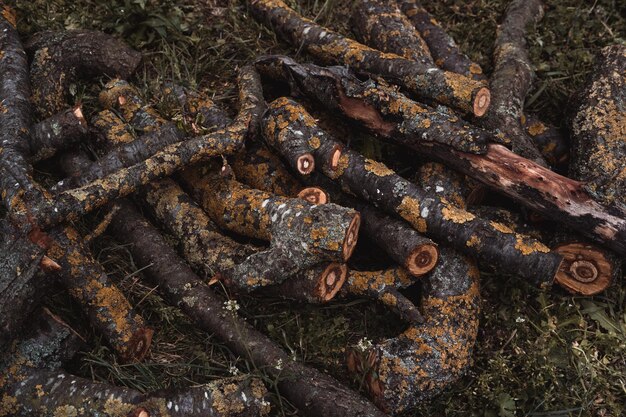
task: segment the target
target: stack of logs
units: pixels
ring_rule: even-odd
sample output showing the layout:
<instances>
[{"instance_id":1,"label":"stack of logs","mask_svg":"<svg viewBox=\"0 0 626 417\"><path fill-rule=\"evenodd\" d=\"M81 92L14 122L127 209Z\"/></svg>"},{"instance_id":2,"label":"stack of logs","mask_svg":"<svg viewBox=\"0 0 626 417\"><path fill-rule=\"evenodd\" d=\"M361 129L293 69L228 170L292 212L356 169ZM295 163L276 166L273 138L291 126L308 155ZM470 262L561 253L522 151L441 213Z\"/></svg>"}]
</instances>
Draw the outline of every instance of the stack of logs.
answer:
<instances>
[{"instance_id":1,"label":"stack of logs","mask_svg":"<svg viewBox=\"0 0 626 417\"><path fill-rule=\"evenodd\" d=\"M148 354L153 331L90 253L89 243L106 229L129 247L144 279L156 285L164 299L182 309L199 328L217 336L235 353L248 359L278 383L278 390L307 416L392 416L412 409L459 378L468 365L477 333L479 309L479 268L516 276L544 289L556 283L572 292L589 295L603 291L620 272L620 260L626 252L626 169L620 159L626 150L626 47L610 45L599 52L597 68L572 105L569 136L524 111L523 104L534 77L524 38L528 26L539 22L544 10L539 0L512 0L497 31L493 74L488 79L417 1L359 0L351 23L358 42L308 20L278 0L250 0L249 11L284 39L325 66L298 62L286 56L265 56L238 70L239 110L234 119L209 98L176 85L163 86L163 100L179 110L183 123L165 120L128 81L142 56L111 36L92 31L44 32L21 44L13 10L4 4L0 21L0 190L6 214L0 222L0 351L0 417L41 415L174 416L257 416L270 412L266 388L259 378L231 378L184 390L143 393L70 375L63 368L81 345L80 336L51 311L38 309L51 285L63 285L123 362L140 361ZM310 303L325 303L336 297L365 297L379 301L408 324L398 337L349 349L346 367L365 383L372 403L327 375L292 360L280 347L237 316L235 303L221 299L210 287L218 282L238 293L270 294ZM407 178L350 148L331 122L324 125L322 108L339 115L364 132L415 151L422 161ZM88 124L81 107L67 104L70 84L103 76L108 79ZM393 264L386 270L358 271L347 265L361 235L374 242ZM46 189L33 178L33 164L54 157L64 179ZM106 214L94 232L83 237L70 223L101 207ZM526 208L522 213L480 204L488 188ZM403 290L421 283L423 300L415 304ZM270 97L269 91L280 83L292 97ZM171 247L157 226L179 241ZM94 155L78 149L98 149Z\"/></svg>"}]
</instances>

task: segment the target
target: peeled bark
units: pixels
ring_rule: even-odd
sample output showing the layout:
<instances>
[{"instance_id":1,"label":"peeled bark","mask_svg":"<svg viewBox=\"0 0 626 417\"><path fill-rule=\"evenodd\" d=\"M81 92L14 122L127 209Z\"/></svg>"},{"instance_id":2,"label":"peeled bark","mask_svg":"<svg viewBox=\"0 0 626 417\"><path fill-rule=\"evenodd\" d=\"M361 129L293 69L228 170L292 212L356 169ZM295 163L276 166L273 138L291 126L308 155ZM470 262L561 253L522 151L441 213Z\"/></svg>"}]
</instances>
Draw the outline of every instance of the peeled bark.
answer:
<instances>
[{"instance_id":1,"label":"peeled bark","mask_svg":"<svg viewBox=\"0 0 626 417\"><path fill-rule=\"evenodd\" d=\"M298 48L303 48L322 61L342 64L358 70L375 74L405 88L414 94L458 109L463 112L483 116L489 107L490 95L485 84L459 74L440 70L436 67L409 60L393 54L386 54L363 45L321 26L301 16L280 0L252 0L249 5L256 18L262 21Z\"/></svg>"},{"instance_id":2,"label":"peeled bark","mask_svg":"<svg viewBox=\"0 0 626 417\"><path fill-rule=\"evenodd\" d=\"M313 417L323 415L329 417L383 417L383 413L378 410L370 403L332 378L326 375L292 360L290 356L263 335L255 330L246 322L238 318L235 313L225 308L224 301L217 297L189 268L166 243L160 233L146 222L138 213L129 206L124 206L112 224L112 231L121 241L131 243L130 249L138 265L146 268L144 272L159 289L169 302L180 307L199 327L220 339L235 353L249 359L258 368L267 373L269 377L277 381L278 390L305 415Z\"/></svg>"},{"instance_id":3,"label":"peeled bark","mask_svg":"<svg viewBox=\"0 0 626 417\"><path fill-rule=\"evenodd\" d=\"M260 379L230 378L213 381L205 385L192 388L176 390L165 390L155 393L143 394L133 389L118 387L74 376L59 368L76 353L79 344L76 336L71 329L54 316L46 315L32 336L21 341L0 364L3 375L0 379L0 390L4 393L0 405L0 416L28 417L33 416L51 417L87 415L150 417L176 417L193 416L242 417L266 415L269 411L269 404L266 400L267 391Z\"/></svg>"},{"instance_id":4,"label":"peeled bark","mask_svg":"<svg viewBox=\"0 0 626 417\"><path fill-rule=\"evenodd\" d=\"M626 109L623 105L626 101L626 48L622 45L613 45L602 49L597 59L596 65L586 85L578 94L578 102L574 109L570 124L572 139L572 156L570 176L584 183L584 189L602 202L620 209L620 211L626 210L626 167L623 162L626 151Z\"/></svg>"},{"instance_id":5,"label":"peeled bark","mask_svg":"<svg viewBox=\"0 0 626 417\"><path fill-rule=\"evenodd\" d=\"M454 382L463 374L469 363L477 335L479 310L479 273L475 264L469 259L448 248L442 248L440 264L425 279L425 295L421 306L426 320L422 325L414 324L398 337L382 341L369 349L351 351L347 357L350 370L364 376L370 396L379 407L391 415L406 413L416 408L420 402L432 397Z\"/></svg>"},{"instance_id":6,"label":"peeled bark","mask_svg":"<svg viewBox=\"0 0 626 417\"><path fill-rule=\"evenodd\" d=\"M69 91L69 85L79 78L101 76L128 78L135 71L141 60L141 53L130 48L124 43L111 36L98 31L78 30L56 32L48 31L38 33L31 38L26 46L27 51L33 56L30 74L33 87L33 101L37 111L41 117L49 117L67 107L66 96Z\"/></svg>"},{"instance_id":7,"label":"peeled bark","mask_svg":"<svg viewBox=\"0 0 626 417\"><path fill-rule=\"evenodd\" d=\"M370 298L379 301L402 319L412 324L423 323L424 319L419 310L413 303L397 290L408 287L417 281L402 268L390 268L390 269L379 271L349 271L347 279L342 291L344 295L360 296Z\"/></svg>"},{"instance_id":8,"label":"peeled bark","mask_svg":"<svg viewBox=\"0 0 626 417\"><path fill-rule=\"evenodd\" d=\"M527 236L513 233L509 230L500 230L488 222L457 206L447 199L423 190L401 177L381 163L368 159L346 147L342 149L338 165L335 169L328 163L329 155L337 146L337 142L317 126L314 120L302 106L294 104L288 111L295 111L298 115L289 126L282 129L307 132L307 136L318 138L319 147L314 152L318 166L325 175L341 184L342 188L366 200L389 213L398 215L411 224L418 232L426 234L441 243L446 243L494 267L501 273L515 273L540 286L551 285L563 257L549 251L544 244Z\"/></svg>"},{"instance_id":9,"label":"peeled bark","mask_svg":"<svg viewBox=\"0 0 626 417\"><path fill-rule=\"evenodd\" d=\"M549 218L566 224L574 230L591 238L622 254L626 254L626 208L602 205L600 200L587 190L584 183L561 176L538 164L519 156L498 144L487 144L485 154L476 154L457 150L438 142L401 141L400 143L444 163L450 167L479 181ZM389 129L386 124L379 122L389 107L389 102L379 109L370 105L375 103L362 100L353 101L350 95L353 88L366 89L368 96L394 97L386 93L386 86L381 90L373 82L361 83L341 69L333 68L325 69L311 65L300 65L289 59L275 57L262 60L258 66L269 65L274 76L284 77L308 95L316 98L331 110L338 110L346 116L363 124L371 131L383 138L388 138L387 133ZM399 106L404 101L396 101Z\"/></svg>"},{"instance_id":10,"label":"peeled bark","mask_svg":"<svg viewBox=\"0 0 626 417\"><path fill-rule=\"evenodd\" d=\"M31 146L31 162L35 162L49 158L54 155L57 151L66 149L77 144L88 132L87 124L80 105L52 116L34 125L32 129Z\"/></svg>"},{"instance_id":11,"label":"peeled bark","mask_svg":"<svg viewBox=\"0 0 626 417\"><path fill-rule=\"evenodd\" d=\"M400 10L395 2L389 2L381 0L359 0L353 11L351 23L358 40L364 44L384 52L390 52L431 67L435 66L433 59L426 43L419 33L412 25L404 13Z\"/></svg>"},{"instance_id":12,"label":"peeled bark","mask_svg":"<svg viewBox=\"0 0 626 417\"><path fill-rule=\"evenodd\" d=\"M435 64L445 70L461 74L479 81L487 79L480 66L469 59L459 48L454 41L427 10L416 0L401 0L397 2L401 9L418 31L426 43L428 47Z\"/></svg>"},{"instance_id":13,"label":"peeled bark","mask_svg":"<svg viewBox=\"0 0 626 417\"><path fill-rule=\"evenodd\" d=\"M494 56L495 69L490 79L490 86L492 94L492 106L483 121L484 125L501 133L509 143L513 152L540 165L547 166L546 162L532 140L521 126L524 103L535 75L528 54L525 38L527 25L538 23L543 16L543 3L539 0L514 0L509 3L503 21L498 27Z\"/></svg>"}]
</instances>

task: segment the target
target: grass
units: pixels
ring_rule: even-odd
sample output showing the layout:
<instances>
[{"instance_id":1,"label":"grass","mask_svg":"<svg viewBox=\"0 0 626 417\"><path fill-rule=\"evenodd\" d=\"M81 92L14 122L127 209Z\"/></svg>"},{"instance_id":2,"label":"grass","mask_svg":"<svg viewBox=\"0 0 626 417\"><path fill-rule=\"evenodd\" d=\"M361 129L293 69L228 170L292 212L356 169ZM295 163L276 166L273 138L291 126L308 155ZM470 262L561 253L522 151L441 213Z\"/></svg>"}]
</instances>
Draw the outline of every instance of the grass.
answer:
<instances>
[{"instance_id":1,"label":"grass","mask_svg":"<svg viewBox=\"0 0 626 417\"><path fill-rule=\"evenodd\" d=\"M573 297L556 288L543 293L511 277L483 274L481 328L472 365L467 375L440 396L423 405L416 415L496 417L525 416L621 416L626 412L626 292L622 280L597 297ZM251 18L243 1L207 0L113 0L105 2L93 0L36 0L18 3L21 30L25 36L38 30L88 28L115 33L146 54L144 62L134 81L148 97L158 97L159 87L164 81L173 81L209 92L217 100L234 105L234 70L259 54L294 52ZM81 325L81 314L62 291L52 296L49 302L83 332L92 343L74 366L75 373L144 390L203 383L232 372L235 366L241 372L260 373L243 358L236 357L210 335L197 331L177 309L164 303L154 289L145 284L127 249L105 235L93 244L94 252L146 319L157 329L152 350L144 364L120 365L108 347L90 329ZM550 122L563 126L563 112L572 93L579 87L591 69L594 52L606 44L626 41L626 4L617 0L549 0L546 17L529 38L530 55L537 69L537 81L526 106ZM396 319L378 306L361 300L341 301L319 308L278 300L243 297L241 314L294 355L297 359L326 370L344 382L359 385L347 379L343 360L346 347L365 337L374 340L396 334L402 329ZM496 25L506 5L506 0L443 1L423 2L474 59L490 72L490 60ZM289 3L307 16L344 33L349 33L350 0L293 1ZM78 85L74 99L85 101L88 112L93 110L99 85ZM297 411L284 400L274 397L275 415L296 415ZM370 154L394 152L367 141L359 144ZM81 226L89 231L92 218Z\"/></svg>"}]
</instances>

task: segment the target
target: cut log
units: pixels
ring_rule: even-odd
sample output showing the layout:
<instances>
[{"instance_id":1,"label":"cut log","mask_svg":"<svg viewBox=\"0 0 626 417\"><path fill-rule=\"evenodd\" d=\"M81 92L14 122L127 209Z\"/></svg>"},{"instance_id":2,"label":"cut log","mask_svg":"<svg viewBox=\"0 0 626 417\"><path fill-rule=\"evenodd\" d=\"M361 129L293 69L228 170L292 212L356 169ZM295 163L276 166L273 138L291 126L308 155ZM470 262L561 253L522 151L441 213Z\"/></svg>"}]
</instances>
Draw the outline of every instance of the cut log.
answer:
<instances>
[{"instance_id":1,"label":"cut log","mask_svg":"<svg viewBox=\"0 0 626 417\"><path fill-rule=\"evenodd\" d=\"M211 171L204 172L200 169L190 169L184 171L181 176L196 200L220 227L246 236L272 242L272 246L287 252L292 251L294 256L322 259L343 262L349 259L356 245L360 223L360 216L356 211L332 204L314 205L300 199L282 197L250 188L238 182Z\"/></svg>"},{"instance_id":2,"label":"cut log","mask_svg":"<svg viewBox=\"0 0 626 417\"><path fill-rule=\"evenodd\" d=\"M411 23L394 1L390 2L379 0L359 0L353 11L351 22L351 26L359 41L366 45L384 52L391 52L430 67L435 66L427 44L416 29L412 27Z\"/></svg>"},{"instance_id":3,"label":"cut log","mask_svg":"<svg viewBox=\"0 0 626 417\"><path fill-rule=\"evenodd\" d=\"M525 132L521 125L524 103L535 75L529 58L525 39L526 27L541 20L543 16L543 5L541 0L513 0L508 5L503 21L498 27L494 56L494 71L490 79L490 86L492 94L492 105L489 112L481 122L487 127L501 133L510 145L513 152L540 165L547 166L546 162L532 140Z\"/></svg>"},{"instance_id":4,"label":"cut log","mask_svg":"<svg viewBox=\"0 0 626 417\"><path fill-rule=\"evenodd\" d=\"M67 149L77 144L88 133L87 123L83 115L82 107L79 105L73 108L68 109L50 117L34 125L32 129L31 146L31 154L30 161L35 162L49 158L54 155L57 151Z\"/></svg>"},{"instance_id":5,"label":"cut log","mask_svg":"<svg viewBox=\"0 0 626 417\"><path fill-rule=\"evenodd\" d=\"M231 154L241 148L249 128L258 116L257 112L263 106L259 80L254 70L245 66L240 72L239 83L242 100L240 111L236 119L228 127L206 135L170 145L148 158L131 166L116 171L75 189L65 191L57 194L55 203L45 203L34 210L41 225L50 226L66 220L75 220L83 215L116 199L132 193L139 187L157 179L170 175L188 165L209 159L214 156Z\"/></svg>"},{"instance_id":6,"label":"cut log","mask_svg":"<svg viewBox=\"0 0 626 417\"><path fill-rule=\"evenodd\" d=\"M314 152L319 169L328 177L339 182L343 188L360 197L389 213L398 215L411 224L416 230L429 236L441 243L449 244L489 265L494 266L499 273L516 273L538 286L547 286L551 285L562 260L561 256L552 252L542 243L525 235L517 234L508 229L502 230L434 193L426 192L398 175L383 164L366 158L344 146L338 167L334 169L328 164L329 154L338 144L328 134L317 127L315 121L301 105L294 104L284 111L295 111L299 116L288 119L294 121L284 130L306 132L307 137L318 137L320 146ZM474 242L470 246L465 243Z\"/></svg>"},{"instance_id":7,"label":"cut log","mask_svg":"<svg viewBox=\"0 0 626 417\"><path fill-rule=\"evenodd\" d=\"M416 277L422 276L434 268L438 259L438 249L437 244L417 231L406 222L387 215L365 201L352 197L341 191L339 187L327 177L315 172L307 182L318 185L328 193L331 201L346 207L352 207L361 214L361 230L394 261L401 265L412 275Z\"/></svg>"},{"instance_id":8,"label":"cut log","mask_svg":"<svg viewBox=\"0 0 626 417\"><path fill-rule=\"evenodd\" d=\"M263 22L298 48L303 48L322 61L343 64L360 71L377 74L417 95L477 116L483 116L489 107L490 93L483 83L456 73L443 71L436 67L409 60L393 54L387 54L365 46L302 17L280 0L251 0L250 5L253 13L257 19Z\"/></svg>"},{"instance_id":9,"label":"cut log","mask_svg":"<svg viewBox=\"0 0 626 417\"><path fill-rule=\"evenodd\" d=\"M342 290L342 295L348 295L366 297L379 301L402 319L411 324L423 323L424 319L419 310L413 303L398 291L398 289L405 288L417 282L407 271L402 268L390 268L386 270L376 271L360 271L350 270L345 284Z\"/></svg>"},{"instance_id":10,"label":"cut log","mask_svg":"<svg viewBox=\"0 0 626 417\"><path fill-rule=\"evenodd\" d=\"M52 259L60 265L60 281L67 289L70 295L78 301L88 315L91 323L104 337L120 357L122 361L139 361L148 353L154 331L146 325L142 317L136 313L124 295L111 281L103 267L91 256L89 249L85 247L80 236L77 231L70 227L51 230L50 235L52 239L47 254Z\"/></svg>"},{"instance_id":11,"label":"cut log","mask_svg":"<svg viewBox=\"0 0 626 417\"><path fill-rule=\"evenodd\" d=\"M596 240L620 254L626 254L626 210L619 207L608 207L587 190L584 183L561 176L546 168L515 154L499 144L488 144L484 155L459 151L434 141L425 143L416 141L412 143L400 142L426 155L432 157L510 197L514 200L556 221L565 223L575 231ZM372 82L362 83L341 69L331 68L322 68L308 64L300 65L289 59L273 57L261 60L261 68L266 64L275 69L278 64L283 70L273 71L273 75L285 76L302 91L322 102L328 109L341 111L344 115L361 123L382 138L388 138L386 124L366 122L369 120L381 120L389 107L389 102L381 110L369 105L373 103L358 99L355 105L351 91L365 90L368 97L375 96L386 97L390 100L394 97L386 93L387 87L379 88ZM399 101L394 103L399 106L403 101ZM368 116L364 121L363 113Z\"/></svg>"},{"instance_id":12,"label":"cut log","mask_svg":"<svg viewBox=\"0 0 626 417\"><path fill-rule=\"evenodd\" d=\"M306 270L301 273L286 280L279 285L267 288L262 292L267 295L275 296L313 304L320 304L329 302L339 293L345 283L348 272L347 265L339 263L332 262L317 265Z\"/></svg>"},{"instance_id":13,"label":"cut log","mask_svg":"<svg viewBox=\"0 0 626 417\"><path fill-rule=\"evenodd\" d=\"M225 308L224 301L216 296L189 268L167 244L159 232L145 221L133 208L126 205L120 212L112 224L113 233L123 242L131 243L130 249L139 267L145 267L145 273L170 303L178 306L202 329L220 339L235 353L249 359L257 368L267 373L269 377L277 381L278 390L306 416L316 417L321 415L329 417L383 417L383 413L378 410L370 403L332 378L326 375L292 360L291 357L265 336L255 330L247 323Z\"/></svg>"},{"instance_id":14,"label":"cut log","mask_svg":"<svg viewBox=\"0 0 626 417\"><path fill-rule=\"evenodd\" d=\"M266 415L269 411L269 404L266 400L267 390L258 378L248 379L244 376L213 381L205 385L176 391L168 390L151 394L143 394L133 389L114 386L74 376L61 369L61 365L72 357L79 347L78 337L58 318L48 314L36 328L34 333L20 342L0 363L2 374L0 378L0 391L4 394L0 403L0 416L27 417L35 416L50 417L88 415L101 416L181 417L192 416L246 417Z\"/></svg>"},{"instance_id":15,"label":"cut log","mask_svg":"<svg viewBox=\"0 0 626 417\"><path fill-rule=\"evenodd\" d=\"M448 248L443 247L440 264L424 280L426 285L422 308L426 322L420 325L413 325L397 337L380 342L369 349L353 350L349 352L348 363L351 371L357 373L364 378L373 401L386 412L394 416L413 411L422 401L436 395L460 377L468 366L477 335L480 297L478 285L479 273L474 263L469 259Z\"/></svg>"},{"instance_id":16,"label":"cut log","mask_svg":"<svg viewBox=\"0 0 626 417\"><path fill-rule=\"evenodd\" d=\"M570 176L584 183L584 189L604 203L618 207L623 211L626 207L626 168L623 157L626 153L626 109L623 105L626 101L626 48L622 45L613 45L603 48L597 58L596 64L586 85L578 94L578 102L572 113L570 127L572 138L572 156Z\"/></svg>"},{"instance_id":17,"label":"cut log","mask_svg":"<svg viewBox=\"0 0 626 417\"><path fill-rule=\"evenodd\" d=\"M416 0L399 0L398 5L418 31L426 43L433 59L436 65L445 70L461 74L479 81L487 79L480 66L468 58L459 48L452 37L450 37L447 33L430 13Z\"/></svg>"},{"instance_id":18,"label":"cut log","mask_svg":"<svg viewBox=\"0 0 626 417\"><path fill-rule=\"evenodd\" d=\"M79 78L102 76L127 78L135 71L141 60L141 54L110 35L98 31L78 30L56 32L50 31L40 32L33 36L26 45L27 51L33 56L30 74L33 87L33 101L39 116L45 118L60 112L66 107L66 96L69 91L69 86Z\"/></svg>"}]
</instances>

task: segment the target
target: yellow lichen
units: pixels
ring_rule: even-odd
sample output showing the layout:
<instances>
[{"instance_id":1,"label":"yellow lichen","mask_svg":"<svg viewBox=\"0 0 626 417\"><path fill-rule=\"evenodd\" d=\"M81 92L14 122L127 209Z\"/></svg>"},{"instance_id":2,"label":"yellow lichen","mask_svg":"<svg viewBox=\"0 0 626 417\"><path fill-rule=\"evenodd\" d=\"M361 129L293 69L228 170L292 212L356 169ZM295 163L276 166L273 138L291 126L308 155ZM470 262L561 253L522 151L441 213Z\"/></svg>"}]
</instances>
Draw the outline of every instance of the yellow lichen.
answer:
<instances>
[{"instance_id":1,"label":"yellow lichen","mask_svg":"<svg viewBox=\"0 0 626 417\"><path fill-rule=\"evenodd\" d=\"M477 217L475 215L449 203L442 209L442 215L444 220L447 220L457 224L462 224L473 220ZM443 198L444 203L446 203Z\"/></svg>"},{"instance_id":2,"label":"yellow lichen","mask_svg":"<svg viewBox=\"0 0 626 417\"><path fill-rule=\"evenodd\" d=\"M514 232L511 228L504 224L499 222L491 221L490 220L490 225L496 230L502 233L509 234L514 233Z\"/></svg>"},{"instance_id":3,"label":"yellow lichen","mask_svg":"<svg viewBox=\"0 0 626 417\"><path fill-rule=\"evenodd\" d=\"M519 250L523 255L529 255L536 252L549 253L550 249L542 243L536 240L529 239L527 236L520 235L516 235L516 240L515 249Z\"/></svg>"},{"instance_id":4,"label":"yellow lichen","mask_svg":"<svg viewBox=\"0 0 626 417\"><path fill-rule=\"evenodd\" d=\"M364 169L369 172L373 173L378 176L382 177L385 176L393 175L396 173L390 169L385 165L379 162L370 159L366 159L364 165Z\"/></svg>"}]
</instances>

